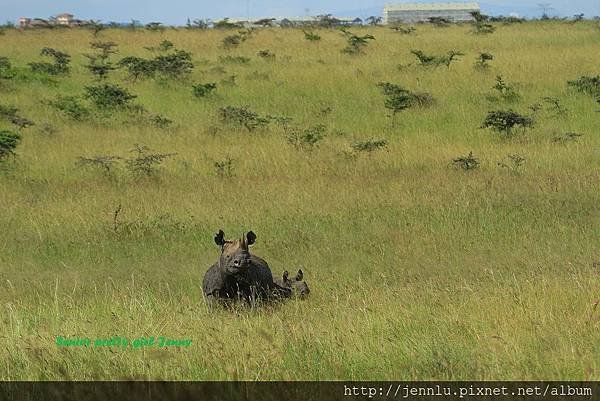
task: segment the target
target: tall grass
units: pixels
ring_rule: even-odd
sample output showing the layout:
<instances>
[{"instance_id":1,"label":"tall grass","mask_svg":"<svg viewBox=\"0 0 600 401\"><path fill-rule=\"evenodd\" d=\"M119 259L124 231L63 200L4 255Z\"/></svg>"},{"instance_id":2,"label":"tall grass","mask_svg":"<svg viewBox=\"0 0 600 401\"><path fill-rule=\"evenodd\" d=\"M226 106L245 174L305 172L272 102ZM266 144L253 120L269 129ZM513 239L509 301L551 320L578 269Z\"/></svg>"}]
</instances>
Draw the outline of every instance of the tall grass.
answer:
<instances>
[{"instance_id":1,"label":"tall grass","mask_svg":"<svg viewBox=\"0 0 600 401\"><path fill-rule=\"evenodd\" d=\"M142 80L132 84L122 71L110 73L108 81L126 87L148 111L174 120L176 128L165 130L134 121L124 112L74 123L46 103L60 95L81 95L95 81L84 66L92 35L84 30L7 32L0 40L0 53L20 69L37 59L41 47L53 47L72 55L72 73L51 86L31 79L11 82L0 88L0 103L16 106L37 125L24 130L17 159L5 162L0 171L0 334L0 379L242 379L246 380L377 379L600 379L600 340L600 229L600 118L595 100L568 87L567 80L598 73L600 32L590 23L535 22L499 27L493 35L473 36L468 25L440 29L419 25L416 35L399 35L384 27L355 29L375 36L360 56L341 54L346 39L335 30L318 30L321 41L308 44L300 30L263 29L232 51L220 47L228 32L171 30L155 32L106 29L99 39L118 43L119 56L152 56L145 48L166 40L193 54L196 69L185 81ZM211 237L220 227L232 236L251 228L259 237L253 251L267 260L276 275L302 267L311 290L310 299L260 308L208 311L201 295L201 277L219 255ZM523 136L505 140L480 127L489 110L509 107L486 101L498 74L519 85L520 100L509 105L523 114L545 95L559 98L569 114L558 117L542 109L533 128ZM220 121L218 109L230 105L248 107L261 115L289 116L300 128L324 124L328 134L310 153L290 146L281 127L275 123L252 132ZM137 143L160 153L175 153L154 177L136 178L121 164L111 176L76 163L80 156L115 155L128 158ZM95 348L57 347L55 337L165 337L193 339L190 348ZM437 102L432 108L403 110L392 122L377 83L390 81L414 91L430 92ZM448 68L396 67L416 63L411 48L438 55L455 48L466 54ZM346 157L352 143L374 139L387 139L386 149ZM476 171L453 169L452 159L472 151L481 163ZM496 166L510 153L527 159L517 173ZM250 57L248 65L224 64L225 75L213 69L226 54ZM192 84L217 81L217 89L207 98L194 98ZM495 55L487 72L473 68L481 51ZM585 134L573 143L558 145L551 139L568 131ZM234 174L217 174L214 162L232 158ZM277 56L268 63L255 55L266 48ZM221 80L236 73L236 86L220 85ZM40 129L45 123L57 130L51 136ZM0 129L11 128L8 122L0 121ZM122 205L115 224L114 213Z\"/></svg>"}]
</instances>

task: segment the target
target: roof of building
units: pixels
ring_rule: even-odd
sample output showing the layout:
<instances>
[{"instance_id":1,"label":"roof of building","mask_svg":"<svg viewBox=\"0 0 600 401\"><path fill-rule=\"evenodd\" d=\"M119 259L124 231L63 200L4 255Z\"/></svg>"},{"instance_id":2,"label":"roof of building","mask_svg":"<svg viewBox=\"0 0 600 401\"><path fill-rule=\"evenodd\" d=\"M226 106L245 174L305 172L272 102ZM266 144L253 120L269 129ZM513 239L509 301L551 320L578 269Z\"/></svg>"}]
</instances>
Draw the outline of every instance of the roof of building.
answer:
<instances>
[{"instance_id":1,"label":"roof of building","mask_svg":"<svg viewBox=\"0 0 600 401\"><path fill-rule=\"evenodd\" d=\"M63 14L59 14L54 17L60 18L58 17L73 17L73 14L67 13L61 13Z\"/></svg>"},{"instance_id":2,"label":"roof of building","mask_svg":"<svg viewBox=\"0 0 600 401\"><path fill-rule=\"evenodd\" d=\"M410 11L433 10L479 10L480 8L478 2L473 2L459 3L456 2L452 3L408 3L386 4L383 11Z\"/></svg>"}]
</instances>

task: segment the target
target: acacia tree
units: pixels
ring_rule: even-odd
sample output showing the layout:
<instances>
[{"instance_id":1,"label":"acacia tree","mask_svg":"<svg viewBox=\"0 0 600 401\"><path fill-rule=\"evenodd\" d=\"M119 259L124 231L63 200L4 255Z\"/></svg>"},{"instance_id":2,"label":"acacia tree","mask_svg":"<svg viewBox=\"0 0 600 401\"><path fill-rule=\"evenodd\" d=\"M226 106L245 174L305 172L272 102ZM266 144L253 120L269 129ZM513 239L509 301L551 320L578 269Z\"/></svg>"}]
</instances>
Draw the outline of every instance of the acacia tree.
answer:
<instances>
[{"instance_id":1,"label":"acacia tree","mask_svg":"<svg viewBox=\"0 0 600 401\"><path fill-rule=\"evenodd\" d=\"M370 16L365 21L370 25L374 26L378 25L383 21L382 17Z\"/></svg>"}]
</instances>

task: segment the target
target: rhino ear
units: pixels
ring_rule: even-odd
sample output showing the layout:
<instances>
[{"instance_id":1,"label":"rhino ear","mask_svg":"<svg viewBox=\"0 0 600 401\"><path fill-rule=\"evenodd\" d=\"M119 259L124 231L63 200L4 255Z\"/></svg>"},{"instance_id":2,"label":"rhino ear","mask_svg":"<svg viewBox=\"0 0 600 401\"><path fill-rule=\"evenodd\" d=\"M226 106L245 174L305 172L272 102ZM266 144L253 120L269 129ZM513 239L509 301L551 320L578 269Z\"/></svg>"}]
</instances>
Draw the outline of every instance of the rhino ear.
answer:
<instances>
[{"instance_id":1,"label":"rhino ear","mask_svg":"<svg viewBox=\"0 0 600 401\"><path fill-rule=\"evenodd\" d=\"M286 281L288 281L289 273L287 270L285 271L284 271L283 275L283 279L284 283Z\"/></svg>"},{"instance_id":2,"label":"rhino ear","mask_svg":"<svg viewBox=\"0 0 600 401\"><path fill-rule=\"evenodd\" d=\"M253 231L249 231L246 236L247 240L247 245L252 245L254 244L256 239L256 235Z\"/></svg>"},{"instance_id":3,"label":"rhino ear","mask_svg":"<svg viewBox=\"0 0 600 401\"><path fill-rule=\"evenodd\" d=\"M225 243L223 230L219 230L219 232L215 235L214 239L216 244L219 246L223 246Z\"/></svg>"},{"instance_id":4,"label":"rhino ear","mask_svg":"<svg viewBox=\"0 0 600 401\"><path fill-rule=\"evenodd\" d=\"M303 279L303 271L300 269L299 269L297 274L295 278L296 281L302 281Z\"/></svg>"}]
</instances>

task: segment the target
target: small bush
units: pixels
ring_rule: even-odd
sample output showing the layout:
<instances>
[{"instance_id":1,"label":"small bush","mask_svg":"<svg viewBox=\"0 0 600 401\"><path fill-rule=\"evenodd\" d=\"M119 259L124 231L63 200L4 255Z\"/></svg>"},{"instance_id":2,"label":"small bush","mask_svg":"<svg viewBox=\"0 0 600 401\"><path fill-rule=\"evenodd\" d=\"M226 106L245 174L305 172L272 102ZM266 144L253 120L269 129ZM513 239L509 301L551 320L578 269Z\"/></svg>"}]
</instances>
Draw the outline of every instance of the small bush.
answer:
<instances>
[{"instance_id":1,"label":"small bush","mask_svg":"<svg viewBox=\"0 0 600 401\"><path fill-rule=\"evenodd\" d=\"M446 55L426 55L423 51L419 50L411 50L411 53L415 55L419 61L421 65L426 67L429 66L437 67L443 65L449 68L450 64L460 56L465 55L462 52L454 50L449 51Z\"/></svg>"},{"instance_id":2,"label":"small bush","mask_svg":"<svg viewBox=\"0 0 600 401\"><path fill-rule=\"evenodd\" d=\"M96 41L91 43L92 49L96 50L97 54L84 54L91 62L85 66L97 79L101 80L106 79L109 72L117 69L109 59L111 55L116 53L116 43L112 42L104 42Z\"/></svg>"},{"instance_id":3,"label":"small bush","mask_svg":"<svg viewBox=\"0 0 600 401\"><path fill-rule=\"evenodd\" d=\"M7 57L1 56L0 57L0 80L8 80L14 78L15 74L10 61Z\"/></svg>"},{"instance_id":4,"label":"small bush","mask_svg":"<svg viewBox=\"0 0 600 401\"><path fill-rule=\"evenodd\" d=\"M542 99L548 106L548 111L552 113L556 116L562 116L568 114L568 110L563 106L559 98L547 96L548 97L543 97Z\"/></svg>"},{"instance_id":5,"label":"small bush","mask_svg":"<svg viewBox=\"0 0 600 401\"><path fill-rule=\"evenodd\" d=\"M90 20L88 25L88 29L92 30L92 33L94 37L98 36L100 32L106 29L106 26L98 20Z\"/></svg>"},{"instance_id":6,"label":"small bush","mask_svg":"<svg viewBox=\"0 0 600 401\"><path fill-rule=\"evenodd\" d=\"M511 171L516 172L522 167L526 160L525 158L519 155L515 154L510 154L505 157L505 159L497 163L499 167L507 169Z\"/></svg>"},{"instance_id":7,"label":"small bush","mask_svg":"<svg viewBox=\"0 0 600 401\"><path fill-rule=\"evenodd\" d=\"M217 85L216 83L207 83L203 84L197 84L192 86L193 88L193 95L198 98L202 98L207 96L211 93L216 89Z\"/></svg>"},{"instance_id":8,"label":"small bush","mask_svg":"<svg viewBox=\"0 0 600 401\"><path fill-rule=\"evenodd\" d=\"M160 129L166 129L170 127L173 123L174 122L170 119L166 117L159 115L154 115L149 118L150 122L156 127Z\"/></svg>"},{"instance_id":9,"label":"small bush","mask_svg":"<svg viewBox=\"0 0 600 401\"><path fill-rule=\"evenodd\" d=\"M132 94L126 89L114 84L100 84L102 85L90 86L85 87L86 94L83 96L93 103L98 109L120 109L128 107L133 99L134 99L138 96Z\"/></svg>"},{"instance_id":10,"label":"small bush","mask_svg":"<svg viewBox=\"0 0 600 401\"><path fill-rule=\"evenodd\" d=\"M424 92L414 93L398 85L387 82L383 82L378 84L384 94L387 98L384 103L385 107L391 110L394 115L401 111L414 106L423 107L431 107L435 102L434 98L428 93Z\"/></svg>"},{"instance_id":11,"label":"small bush","mask_svg":"<svg viewBox=\"0 0 600 401\"><path fill-rule=\"evenodd\" d=\"M214 168L217 175L222 178L230 178L234 176L234 167L233 162L235 161L228 156L224 160L220 161L214 161Z\"/></svg>"},{"instance_id":12,"label":"small bush","mask_svg":"<svg viewBox=\"0 0 600 401\"><path fill-rule=\"evenodd\" d=\"M286 141L300 151L300 149L310 151L325 137L326 127L321 124L304 129L292 127L286 127Z\"/></svg>"},{"instance_id":13,"label":"small bush","mask_svg":"<svg viewBox=\"0 0 600 401\"><path fill-rule=\"evenodd\" d=\"M229 35L224 38L222 42L224 48L231 48L236 47L249 38L252 32L251 30L240 30L237 34Z\"/></svg>"},{"instance_id":14,"label":"small bush","mask_svg":"<svg viewBox=\"0 0 600 401\"><path fill-rule=\"evenodd\" d=\"M416 32L416 29L413 27L412 26L404 27L401 25L397 25L395 26L391 26L393 27L389 28L398 33L406 35Z\"/></svg>"},{"instance_id":15,"label":"small bush","mask_svg":"<svg viewBox=\"0 0 600 401\"><path fill-rule=\"evenodd\" d=\"M151 176L157 174L161 163L168 158L176 155L176 153L150 153L151 149L146 146L136 144L132 152L135 156L125 161L127 169L135 176L139 177L142 176Z\"/></svg>"},{"instance_id":16,"label":"small bush","mask_svg":"<svg viewBox=\"0 0 600 401\"><path fill-rule=\"evenodd\" d=\"M19 111L16 107L12 106L6 106L0 104L0 117L11 123L20 129L27 128L34 125L32 121L20 115Z\"/></svg>"},{"instance_id":17,"label":"small bush","mask_svg":"<svg viewBox=\"0 0 600 401\"><path fill-rule=\"evenodd\" d=\"M356 142L351 145L351 148L356 151L363 152L367 152L369 153L378 150L386 148L388 143L384 138L379 140L369 140L360 142Z\"/></svg>"},{"instance_id":18,"label":"small bush","mask_svg":"<svg viewBox=\"0 0 600 401\"><path fill-rule=\"evenodd\" d=\"M146 50L153 51L158 51L165 52L170 50L174 48L174 44L170 41L168 40L164 40L157 46L159 47L145 47Z\"/></svg>"},{"instance_id":19,"label":"small bush","mask_svg":"<svg viewBox=\"0 0 600 401\"><path fill-rule=\"evenodd\" d=\"M476 24L473 33L481 35L494 33L496 29L493 25L481 23L482 24Z\"/></svg>"},{"instance_id":20,"label":"small bush","mask_svg":"<svg viewBox=\"0 0 600 401\"><path fill-rule=\"evenodd\" d=\"M70 55L66 53L56 50L52 48L45 47L41 51L40 55L49 57L53 59L53 63L43 62L34 62L28 64L33 72L44 73L50 75L65 75L69 73L70 69L69 65L70 61Z\"/></svg>"},{"instance_id":21,"label":"small bush","mask_svg":"<svg viewBox=\"0 0 600 401\"><path fill-rule=\"evenodd\" d=\"M153 77L156 73L156 66L154 60L149 60L134 56L129 56L122 59L118 62L118 66L127 69L130 77L133 81L137 81L140 78L149 78Z\"/></svg>"},{"instance_id":22,"label":"small bush","mask_svg":"<svg viewBox=\"0 0 600 401\"><path fill-rule=\"evenodd\" d=\"M15 155L14 151L21 141L22 138L20 134L4 130L0 130L0 162L5 159L9 156L13 156Z\"/></svg>"},{"instance_id":23,"label":"small bush","mask_svg":"<svg viewBox=\"0 0 600 401\"><path fill-rule=\"evenodd\" d=\"M453 159L453 163L455 166L460 168L466 171L473 170L478 168L480 163L479 163L478 159L473 156L472 150L468 155L464 156L461 156L455 159Z\"/></svg>"},{"instance_id":24,"label":"small bush","mask_svg":"<svg viewBox=\"0 0 600 401\"><path fill-rule=\"evenodd\" d=\"M492 54L484 52L485 53L480 53L478 57L476 58L475 67L481 69L485 69L489 68L488 60L489 61L490 61L494 58Z\"/></svg>"},{"instance_id":25,"label":"small bush","mask_svg":"<svg viewBox=\"0 0 600 401\"><path fill-rule=\"evenodd\" d=\"M251 111L247 106L237 107L231 106L227 106L219 110L221 118L224 122L238 125L244 127L250 132L251 132L258 128L265 127L270 121L268 118L262 117L256 113Z\"/></svg>"},{"instance_id":26,"label":"small bush","mask_svg":"<svg viewBox=\"0 0 600 401\"><path fill-rule=\"evenodd\" d=\"M497 111L490 111L486 117L482 126L482 128L490 128L495 131L510 136L514 135L516 129L523 131L527 128L533 127L534 123L532 118L519 114L511 110L499 110Z\"/></svg>"},{"instance_id":27,"label":"small bush","mask_svg":"<svg viewBox=\"0 0 600 401\"><path fill-rule=\"evenodd\" d=\"M293 118L286 116L279 116L267 115L265 118L271 121L284 127L288 125L292 122Z\"/></svg>"},{"instance_id":28,"label":"small bush","mask_svg":"<svg viewBox=\"0 0 600 401\"><path fill-rule=\"evenodd\" d=\"M353 55L361 53L363 48L367 45L369 40L376 40L372 35L368 34L362 36L358 36L342 28L342 33L346 36L348 44L343 50L342 48L342 53L351 54Z\"/></svg>"},{"instance_id":29,"label":"small bush","mask_svg":"<svg viewBox=\"0 0 600 401\"><path fill-rule=\"evenodd\" d=\"M496 82L492 89L496 90L502 100L509 102L513 102L519 99L520 96L515 87L515 86L508 83L504 81L502 76L498 75L496 78ZM495 97L489 97L490 100L495 100Z\"/></svg>"},{"instance_id":30,"label":"small bush","mask_svg":"<svg viewBox=\"0 0 600 401\"><path fill-rule=\"evenodd\" d=\"M134 81L140 78L151 78L160 75L166 78L173 79L179 79L191 73L194 66L192 62L191 53L181 50L177 50L172 53L158 56L152 59L146 59L134 56L129 56L120 60L118 64L121 68L126 68L130 76Z\"/></svg>"},{"instance_id":31,"label":"small bush","mask_svg":"<svg viewBox=\"0 0 600 401\"><path fill-rule=\"evenodd\" d=\"M112 175L114 171L116 165L122 158L118 156L104 155L99 156L94 156L90 158L80 156L76 164L80 166L91 166L96 168L100 168L104 173L108 175Z\"/></svg>"},{"instance_id":32,"label":"small bush","mask_svg":"<svg viewBox=\"0 0 600 401\"><path fill-rule=\"evenodd\" d=\"M175 78L180 78L190 73L194 67L192 62L191 53L181 50L177 50L170 54L157 56L153 61L154 67L158 73L166 77L174 79Z\"/></svg>"},{"instance_id":33,"label":"small bush","mask_svg":"<svg viewBox=\"0 0 600 401\"><path fill-rule=\"evenodd\" d=\"M568 85L575 88L578 91L590 95L595 98L600 102L600 75L594 76L582 76L577 79L572 81L568 81Z\"/></svg>"},{"instance_id":34,"label":"small bush","mask_svg":"<svg viewBox=\"0 0 600 401\"><path fill-rule=\"evenodd\" d=\"M78 98L74 96L60 96L53 100L48 103L50 106L63 113L70 118L77 121L81 121L89 115L89 110L79 102Z\"/></svg>"},{"instance_id":35,"label":"small bush","mask_svg":"<svg viewBox=\"0 0 600 401\"><path fill-rule=\"evenodd\" d=\"M303 32L305 36L305 40L310 41L312 42L321 40L321 36L320 36L316 34L312 31L307 31L303 30L302 32Z\"/></svg>"},{"instance_id":36,"label":"small bush","mask_svg":"<svg viewBox=\"0 0 600 401\"><path fill-rule=\"evenodd\" d=\"M205 20L195 19L192 21L188 18L186 25L186 28L191 29L198 29L203 30L208 29L209 25L209 20Z\"/></svg>"},{"instance_id":37,"label":"small bush","mask_svg":"<svg viewBox=\"0 0 600 401\"><path fill-rule=\"evenodd\" d=\"M266 50L260 50L257 54L258 57L269 60L274 60L276 56L276 55L269 50L268 49Z\"/></svg>"}]
</instances>

